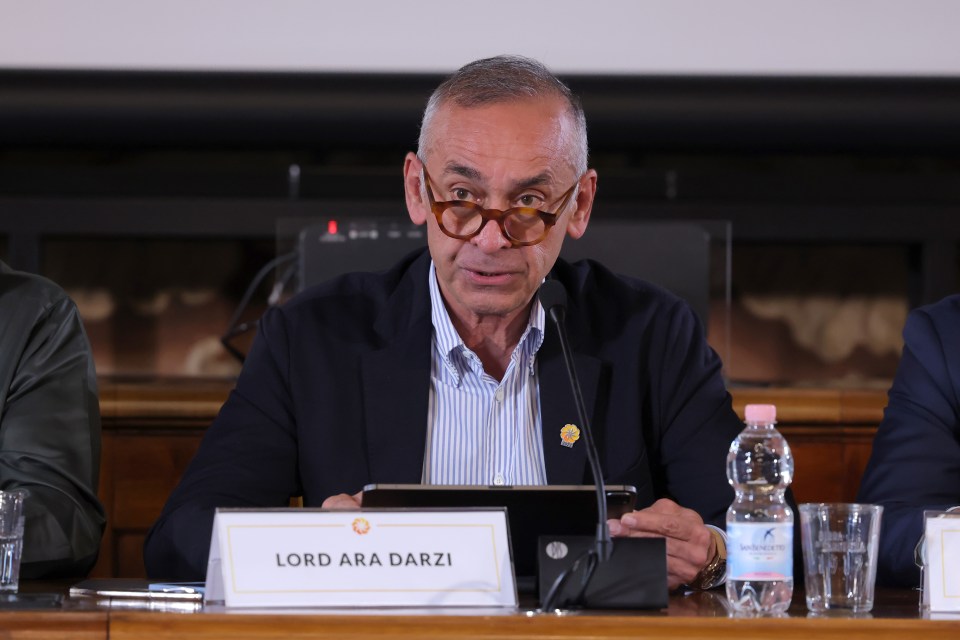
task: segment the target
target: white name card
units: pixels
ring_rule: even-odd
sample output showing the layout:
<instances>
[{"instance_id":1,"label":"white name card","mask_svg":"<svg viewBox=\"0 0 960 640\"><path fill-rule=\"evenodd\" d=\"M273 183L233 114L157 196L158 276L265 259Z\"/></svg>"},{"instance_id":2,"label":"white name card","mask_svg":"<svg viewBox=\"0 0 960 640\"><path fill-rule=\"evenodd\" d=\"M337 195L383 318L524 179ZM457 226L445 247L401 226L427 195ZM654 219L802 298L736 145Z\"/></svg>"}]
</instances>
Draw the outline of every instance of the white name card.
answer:
<instances>
[{"instance_id":1,"label":"white name card","mask_svg":"<svg viewBox=\"0 0 960 640\"><path fill-rule=\"evenodd\" d=\"M307 509L278 509L270 510L218 509L215 515L206 581L205 602L222 602L229 607L470 606L518 606L505 509L323 511Z\"/></svg>"},{"instance_id":2,"label":"white name card","mask_svg":"<svg viewBox=\"0 0 960 640\"><path fill-rule=\"evenodd\" d=\"M929 606L930 611L943 612L953 612L960 611L960 513L934 513L927 511L925 515L925 548L926 558L924 570L924 605Z\"/></svg>"}]
</instances>

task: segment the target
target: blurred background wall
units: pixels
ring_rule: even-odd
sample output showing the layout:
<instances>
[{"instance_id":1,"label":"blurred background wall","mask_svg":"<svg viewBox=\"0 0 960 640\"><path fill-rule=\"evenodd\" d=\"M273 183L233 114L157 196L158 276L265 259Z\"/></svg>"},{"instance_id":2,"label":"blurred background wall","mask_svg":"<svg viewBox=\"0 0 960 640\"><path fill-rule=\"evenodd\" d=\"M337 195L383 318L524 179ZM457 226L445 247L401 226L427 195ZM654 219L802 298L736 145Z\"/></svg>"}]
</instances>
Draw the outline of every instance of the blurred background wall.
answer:
<instances>
[{"instance_id":1,"label":"blurred background wall","mask_svg":"<svg viewBox=\"0 0 960 640\"><path fill-rule=\"evenodd\" d=\"M711 235L709 339L725 360L733 384L886 385L898 361L902 323L909 308L960 289L960 47L955 36L960 4L947 0L865 0L794 2L743 0L467 2L176 0L152 4L118 1L0 0L0 257L19 268L39 271L64 284L77 299L93 341L100 374L114 376L232 376L240 365L218 342L255 273L272 259L292 250L296 226L329 219L404 218L400 177L403 154L414 146L424 100L443 75L472 59L507 52L537 57L563 76L584 99L591 135L591 161L601 174L596 220L683 220L702 225ZM280 268L255 290L243 319L252 322L264 310Z\"/></svg>"}]
</instances>

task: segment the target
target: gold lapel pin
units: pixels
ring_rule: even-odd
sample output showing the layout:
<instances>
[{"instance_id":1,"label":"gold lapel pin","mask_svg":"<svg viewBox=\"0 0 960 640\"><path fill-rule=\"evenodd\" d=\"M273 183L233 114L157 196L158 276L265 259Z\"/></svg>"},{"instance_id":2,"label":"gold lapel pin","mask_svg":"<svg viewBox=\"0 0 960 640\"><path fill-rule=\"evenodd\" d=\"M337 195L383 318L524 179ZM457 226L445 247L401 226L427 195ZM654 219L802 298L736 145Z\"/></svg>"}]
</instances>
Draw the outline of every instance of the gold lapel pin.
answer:
<instances>
[{"instance_id":1,"label":"gold lapel pin","mask_svg":"<svg viewBox=\"0 0 960 640\"><path fill-rule=\"evenodd\" d=\"M566 424L560 431L561 441L561 445L572 449L574 443L580 438L580 430L575 424Z\"/></svg>"}]
</instances>

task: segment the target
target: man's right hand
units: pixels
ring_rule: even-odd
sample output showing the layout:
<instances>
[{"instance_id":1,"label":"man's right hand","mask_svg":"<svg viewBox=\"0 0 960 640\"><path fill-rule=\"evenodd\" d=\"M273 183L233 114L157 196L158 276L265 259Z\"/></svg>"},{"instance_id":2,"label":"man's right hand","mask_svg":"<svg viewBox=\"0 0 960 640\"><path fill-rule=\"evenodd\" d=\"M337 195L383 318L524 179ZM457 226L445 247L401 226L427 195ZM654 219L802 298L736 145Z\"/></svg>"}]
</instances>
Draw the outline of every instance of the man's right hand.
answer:
<instances>
[{"instance_id":1,"label":"man's right hand","mask_svg":"<svg viewBox=\"0 0 960 640\"><path fill-rule=\"evenodd\" d=\"M323 509L338 510L357 510L361 508L362 504L362 498L363 492L361 491L352 496L347 494L340 494L329 497L323 501L321 506Z\"/></svg>"}]
</instances>

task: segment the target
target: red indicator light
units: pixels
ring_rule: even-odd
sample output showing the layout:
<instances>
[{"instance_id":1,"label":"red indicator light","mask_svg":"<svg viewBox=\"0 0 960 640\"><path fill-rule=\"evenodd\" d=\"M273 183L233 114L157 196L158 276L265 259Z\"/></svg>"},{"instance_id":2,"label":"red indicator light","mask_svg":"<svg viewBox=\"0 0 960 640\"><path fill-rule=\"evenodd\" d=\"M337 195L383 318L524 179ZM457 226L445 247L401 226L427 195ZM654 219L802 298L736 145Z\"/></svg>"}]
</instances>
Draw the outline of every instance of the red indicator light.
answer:
<instances>
[{"instance_id":1,"label":"red indicator light","mask_svg":"<svg viewBox=\"0 0 960 640\"><path fill-rule=\"evenodd\" d=\"M338 232L338 224L336 220L329 220L327 227L327 233L331 235L336 235Z\"/></svg>"}]
</instances>

